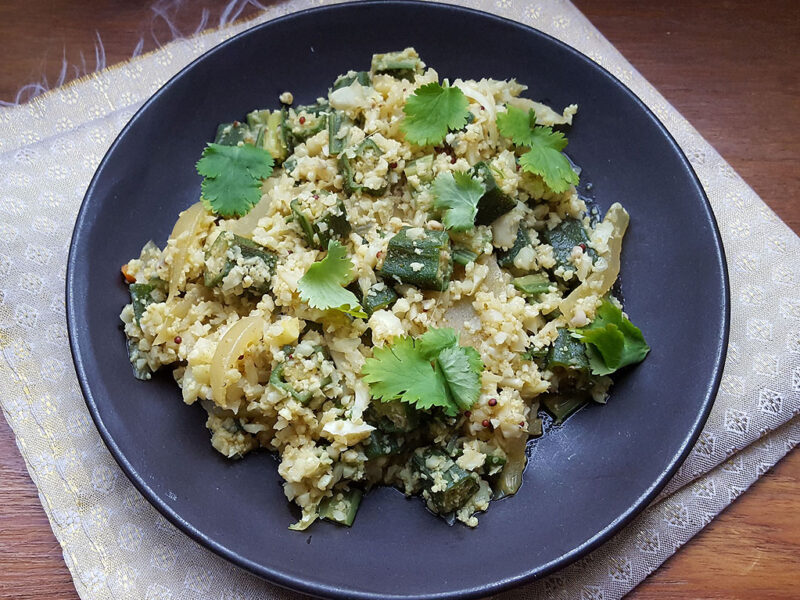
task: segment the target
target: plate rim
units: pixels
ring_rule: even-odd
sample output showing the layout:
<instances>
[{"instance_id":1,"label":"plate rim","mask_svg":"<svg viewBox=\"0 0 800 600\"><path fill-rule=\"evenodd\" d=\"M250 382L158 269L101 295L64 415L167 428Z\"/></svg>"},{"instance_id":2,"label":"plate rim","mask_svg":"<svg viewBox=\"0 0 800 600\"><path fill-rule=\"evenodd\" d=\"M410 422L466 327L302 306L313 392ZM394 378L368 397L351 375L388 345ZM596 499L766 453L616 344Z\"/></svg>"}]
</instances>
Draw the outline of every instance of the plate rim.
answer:
<instances>
[{"instance_id":1,"label":"plate rim","mask_svg":"<svg viewBox=\"0 0 800 600\"><path fill-rule=\"evenodd\" d=\"M190 538L222 558L269 582L291 590L313 595L347 600L352 599L365 600L378 597L368 592L351 590L291 575L248 559L212 539L192 525L173 509L146 483L121 450L104 424L88 381L89 377L78 348L78 334L80 327L77 321L76 306L80 301L73 295L77 259L76 248L89 216L88 203L108 158L116 149L129 129L133 127L142 114L200 61L258 30L313 13L324 13L358 5L370 6L399 5L423 8L431 6L459 13L470 13L481 18L494 20L542 37L566 51L577 60L590 63L633 100L661 133L677 155L697 191L711 224L711 235L721 275L723 330L718 340L712 376L700 409L677 452L651 485L620 515L582 544L538 568L529 570L519 575L467 589L457 589L432 595L380 594L380 598L402 600L417 598L477 598L496 593L540 579L575 562L609 540L642 512L666 485L686 459L700 435L716 399L726 359L730 328L730 282L725 251L716 217L705 190L690 161L669 130L639 96L610 71L574 47L545 32L515 20L470 7L423 0L356 0L348 2L309 8L286 14L252 26L210 48L178 71L142 104L119 132L99 163L86 190L76 217L70 241L65 282L66 318L70 349L81 391L90 414L105 445L128 479L158 512Z\"/></svg>"}]
</instances>

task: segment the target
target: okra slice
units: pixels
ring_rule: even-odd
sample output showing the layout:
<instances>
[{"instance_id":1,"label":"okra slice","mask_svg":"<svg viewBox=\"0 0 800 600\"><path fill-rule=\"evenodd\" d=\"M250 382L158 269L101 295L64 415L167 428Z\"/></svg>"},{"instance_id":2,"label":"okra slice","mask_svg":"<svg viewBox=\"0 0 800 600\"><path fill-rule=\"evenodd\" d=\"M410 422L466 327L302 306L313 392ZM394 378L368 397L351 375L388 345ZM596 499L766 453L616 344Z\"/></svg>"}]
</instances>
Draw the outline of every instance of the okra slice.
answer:
<instances>
[{"instance_id":1,"label":"okra slice","mask_svg":"<svg viewBox=\"0 0 800 600\"><path fill-rule=\"evenodd\" d=\"M383 282L378 282L371 286L363 296L361 304L367 314L371 314L376 311L387 308L393 304L398 298L397 293L390 287Z\"/></svg>"},{"instance_id":2,"label":"okra slice","mask_svg":"<svg viewBox=\"0 0 800 600\"><path fill-rule=\"evenodd\" d=\"M489 165L485 162L481 161L473 166L470 174L483 182L486 190L477 205L477 214L475 220L475 225L489 225L501 216L511 211L516 205L516 201L501 190L497 185Z\"/></svg>"},{"instance_id":3,"label":"okra slice","mask_svg":"<svg viewBox=\"0 0 800 600\"><path fill-rule=\"evenodd\" d=\"M298 392L290 384L285 381L284 373L287 363L285 362L280 362L270 374L269 383L277 388L289 393L293 398L302 404L308 403L311 398L311 393L307 391L303 392Z\"/></svg>"},{"instance_id":4,"label":"okra slice","mask_svg":"<svg viewBox=\"0 0 800 600\"><path fill-rule=\"evenodd\" d=\"M430 183L434 179L433 168L434 154L428 154L407 163L404 169L404 173L407 179L416 177L420 184ZM414 186L418 188L422 186L414 182Z\"/></svg>"},{"instance_id":5,"label":"okra slice","mask_svg":"<svg viewBox=\"0 0 800 600\"><path fill-rule=\"evenodd\" d=\"M352 229L348 220L345 206L342 199L333 194L322 192L318 192L310 196L306 196L293 200L290 205L295 220L302 230L308 244L321 249L326 249L331 239L343 239L350 233Z\"/></svg>"},{"instance_id":6,"label":"okra slice","mask_svg":"<svg viewBox=\"0 0 800 600\"><path fill-rule=\"evenodd\" d=\"M372 56L371 71L374 74L387 74L398 79L405 79L413 81L417 73L422 73L424 65L415 50L410 47L402 51L392 52L380 54L376 54Z\"/></svg>"},{"instance_id":7,"label":"okra slice","mask_svg":"<svg viewBox=\"0 0 800 600\"><path fill-rule=\"evenodd\" d=\"M342 152L346 144L347 131L347 127L351 122L343 112L336 110L332 110L329 114L327 119L328 133L328 139L329 153L335 156Z\"/></svg>"},{"instance_id":8,"label":"okra slice","mask_svg":"<svg viewBox=\"0 0 800 600\"><path fill-rule=\"evenodd\" d=\"M575 268L570 259L573 249L577 246L583 245L584 250L591 258L593 262L596 257L596 253L593 249L588 247L589 238L581 221L573 218L567 218L560 222L556 227L551 230L545 229L542 233L545 242L553 247L553 255L556 261L557 266L561 267L565 270L574 270Z\"/></svg>"},{"instance_id":9,"label":"okra slice","mask_svg":"<svg viewBox=\"0 0 800 600\"><path fill-rule=\"evenodd\" d=\"M465 266L477 259L478 254L468 249L459 247L454 247L452 253L453 261L458 264Z\"/></svg>"},{"instance_id":10,"label":"okra slice","mask_svg":"<svg viewBox=\"0 0 800 600\"><path fill-rule=\"evenodd\" d=\"M147 307L155 301L152 296L155 286L150 284L140 283L134 283L129 285L129 289L135 320L138 326Z\"/></svg>"},{"instance_id":11,"label":"okra slice","mask_svg":"<svg viewBox=\"0 0 800 600\"><path fill-rule=\"evenodd\" d=\"M363 178L364 174L374 169L380 156L383 152L372 138L366 138L353 150L343 151L339 156L339 166L343 179L344 190L349 194L361 192L374 196L379 196L386 192L388 185L384 179L367 184Z\"/></svg>"},{"instance_id":12,"label":"okra slice","mask_svg":"<svg viewBox=\"0 0 800 600\"><path fill-rule=\"evenodd\" d=\"M377 429L370 433L370 437L364 442L364 451L367 458L371 459L398 454L402 452L404 445L404 440L400 437L394 434L389 434Z\"/></svg>"},{"instance_id":13,"label":"okra slice","mask_svg":"<svg viewBox=\"0 0 800 600\"><path fill-rule=\"evenodd\" d=\"M554 283L550 281L547 275L543 273L537 273L515 278L512 280L513 286L527 296L534 297L539 296L540 294L548 292L555 287Z\"/></svg>"},{"instance_id":14,"label":"okra slice","mask_svg":"<svg viewBox=\"0 0 800 600\"><path fill-rule=\"evenodd\" d=\"M256 138L257 146L269 152L278 166L291 154L293 147L290 130L286 122L289 111L285 109L271 111L267 110L254 110L246 116L251 130L257 133Z\"/></svg>"},{"instance_id":15,"label":"okra slice","mask_svg":"<svg viewBox=\"0 0 800 600\"><path fill-rule=\"evenodd\" d=\"M417 228L404 227L400 232L390 239L384 260L379 272L383 278L393 280L399 283L415 285L420 288L441 291L447 289L452 271L452 260L448 235L444 232Z\"/></svg>"},{"instance_id":16,"label":"okra slice","mask_svg":"<svg viewBox=\"0 0 800 600\"><path fill-rule=\"evenodd\" d=\"M484 470L487 474L492 475L497 473L504 467L507 462L507 458L499 454L487 454L484 464Z\"/></svg>"},{"instance_id":17,"label":"okra slice","mask_svg":"<svg viewBox=\"0 0 800 600\"><path fill-rule=\"evenodd\" d=\"M419 448L414 453L412 460L413 467L423 485L423 494L430 509L438 514L446 514L458 510L479 490L479 479L476 474L467 472L460 467L441 449L435 447Z\"/></svg>"},{"instance_id":18,"label":"okra slice","mask_svg":"<svg viewBox=\"0 0 800 600\"><path fill-rule=\"evenodd\" d=\"M205 265L204 284L208 287L219 286L234 268L241 269L242 281L249 277L251 283L244 288L258 294L263 294L269 291L271 278L274 272L277 260L276 255L264 247L248 239L227 231L222 231L205 254Z\"/></svg>"},{"instance_id":19,"label":"okra slice","mask_svg":"<svg viewBox=\"0 0 800 600\"><path fill-rule=\"evenodd\" d=\"M547 359L547 367L560 367L582 371L588 371L589 367L589 362L585 350L585 345L580 341L572 337L567 328L559 328L557 337L549 351Z\"/></svg>"},{"instance_id":20,"label":"okra slice","mask_svg":"<svg viewBox=\"0 0 800 600\"><path fill-rule=\"evenodd\" d=\"M553 416L555 424L560 424L569 416L588 403L589 399L586 393L575 391L574 393L560 394L548 394L541 397L541 401L546 410Z\"/></svg>"},{"instance_id":21,"label":"okra slice","mask_svg":"<svg viewBox=\"0 0 800 600\"><path fill-rule=\"evenodd\" d=\"M334 491L333 496L323 499L319 507L319 514L320 518L326 519L348 527L352 525L361 502L362 494L361 490L354 488L342 491Z\"/></svg>"},{"instance_id":22,"label":"okra slice","mask_svg":"<svg viewBox=\"0 0 800 600\"><path fill-rule=\"evenodd\" d=\"M358 81L359 84L366 87L371 85L370 73L366 71L351 71L346 74L339 76L334 83L332 87L332 91L342 88L350 86L354 81Z\"/></svg>"},{"instance_id":23,"label":"okra slice","mask_svg":"<svg viewBox=\"0 0 800 600\"><path fill-rule=\"evenodd\" d=\"M523 249L531 246L531 240L525 228L521 226L518 229L513 246L507 250L497 250L497 262L499 266L508 270L513 274L523 276L524 272L515 266L514 261Z\"/></svg>"},{"instance_id":24,"label":"okra slice","mask_svg":"<svg viewBox=\"0 0 800 600\"><path fill-rule=\"evenodd\" d=\"M223 123L218 126L214 142L218 144L230 146L237 146L239 142L248 143L254 143L255 137L247 124L236 121L232 123Z\"/></svg>"},{"instance_id":25,"label":"okra slice","mask_svg":"<svg viewBox=\"0 0 800 600\"><path fill-rule=\"evenodd\" d=\"M367 416L367 421L381 431L390 434L411 432L419 426L419 415L413 407L398 400L394 400L387 402L373 402L370 406Z\"/></svg>"},{"instance_id":26,"label":"okra slice","mask_svg":"<svg viewBox=\"0 0 800 600\"><path fill-rule=\"evenodd\" d=\"M298 144L326 128L328 117L323 105L313 105L309 106L300 106L295 109L290 109L287 114L286 119L286 127L294 145Z\"/></svg>"}]
</instances>

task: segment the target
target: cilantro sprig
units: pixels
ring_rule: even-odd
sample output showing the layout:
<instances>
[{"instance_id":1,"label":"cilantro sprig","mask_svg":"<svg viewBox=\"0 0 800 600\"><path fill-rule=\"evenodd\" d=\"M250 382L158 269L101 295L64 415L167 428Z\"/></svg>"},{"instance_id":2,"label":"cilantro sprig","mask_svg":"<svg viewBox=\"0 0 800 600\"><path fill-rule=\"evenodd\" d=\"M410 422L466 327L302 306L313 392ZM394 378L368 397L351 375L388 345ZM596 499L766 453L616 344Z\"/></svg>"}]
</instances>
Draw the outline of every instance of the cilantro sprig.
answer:
<instances>
[{"instance_id":1,"label":"cilantro sprig","mask_svg":"<svg viewBox=\"0 0 800 600\"><path fill-rule=\"evenodd\" d=\"M478 352L472 347L459 345L457 336L453 329L440 329L431 329L417 339L406 336L395 338L392 344L374 349L373 358L367 359L362 370L365 381L369 384L371 397L385 401L397 399L413 405L420 410L428 410L439 406L447 415L454 416L460 411L469 410L477 401L480 393L481 375L484 365Z\"/></svg>"},{"instance_id":2,"label":"cilantro sprig","mask_svg":"<svg viewBox=\"0 0 800 600\"><path fill-rule=\"evenodd\" d=\"M353 264L347 256L345 247L335 240L330 240L328 246L328 254L323 260L313 263L298 282L298 289L301 300L305 301L310 307L322 310L334 309L359 318L367 318L354 293L342 287L350 283Z\"/></svg>"},{"instance_id":3,"label":"cilantro sprig","mask_svg":"<svg viewBox=\"0 0 800 600\"><path fill-rule=\"evenodd\" d=\"M448 229L459 232L473 229L479 201L486 191L486 186L466 172L456 172L454 173L443 173L437 176L433 184L434 201L433 208L442 212L444 227Z\"/></svg>"},{"instance_id":4,"label":"cilantro sprig","mask_svg":"<svg viewBox=\"0 0 800 600\"><path fill-rule=\"evenodd\" d=\"M201 158L197 163L196 167L199 174L205 176L201 185L202 199L206 208L218 215L226 218L243 216L261 200L261 180L269 177L273 170L274 161L269 152L251 145L231 146L213 143L209 143L204 150Z\"/></svg>"},{"instance_id":5,"label":"cilantro sprig","mask_svg":"<svg viewBox=\"0 0 800 600\"><path fill-rule=\"evenodd\" d=\"M504 136L509 138L518 146L527 147L528 151L520 156L519 163L524 171L541 176L545 184L557 194L566 191L570 186L578 183L579 177L562 151L567 146L567 140L561 132L556 132L550 127L536 125L535 113L532 109L527 112L519 108L509 105L506 112L498 114L496 120L499 132Z\"/></svg>"},{"instance_id":6,"label":"cilantro sprig","mask_svg":"<svg viewBox=\"0 0 800 600\"><path fill-rule=\"evenodd\" d=\"M413 94L409 96L403 109L406 116L400 126L408 141L419 146L440 144L449 130L456 130L461 128L466 124L469 112L468 107L469 103L465 95L459 88L433 82L417 88Z\"/></svg>"},{"instance_id":7,"label":"cilantro sprig","mask_svg":"<svg viewBox=\"0 0 800 600\"><path fill-rule=\"evenodd\" d=\"M622 310L605 298L597 311L596 319L587 327L571 330L572 335L584 343L592 372L596 375L607 375L625 366L641 362L649 352L650 348L645 341L640 329L634 325L623 315Z\"/></svg>"}]
</instances>

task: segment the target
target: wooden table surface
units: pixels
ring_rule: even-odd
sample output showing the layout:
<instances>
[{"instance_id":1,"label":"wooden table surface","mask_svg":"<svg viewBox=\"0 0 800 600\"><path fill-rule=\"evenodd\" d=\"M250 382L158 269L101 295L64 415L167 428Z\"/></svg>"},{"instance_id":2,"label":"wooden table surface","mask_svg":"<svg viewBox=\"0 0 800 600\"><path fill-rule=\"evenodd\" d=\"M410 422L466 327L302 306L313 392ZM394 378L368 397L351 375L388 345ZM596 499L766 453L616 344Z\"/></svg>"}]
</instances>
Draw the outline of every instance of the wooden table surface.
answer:
<instances>
[{"instance_id":1,"label":"wooden table surface","mask_svg":"<svg viewBox=\"0 0 800 600\"><path fill-rule=\"evenodd\" d=\"M577 5L651 83L710 141L766 202L796 231L800 231L800 4L797 0L731 1L649 0L577 0ZM800 592L800 451L789 455L627 597L639 600L654 598L797 599ZM0 3L0 37L4 48L0 80L0 100L11 100L22 85L45 76L51 82L57 81L63 56L72 65L82 65L82 54L91 70L94 66L96 31L104 42L108 65L128 58L142 35L145 51L169 38L169 27L153 17L148 4L113 0L6 0ZM39 598L75 600L77 596L55 540L7 424L0 417L0 598L17 600ZM214 24L224 3L201 0L192 3L193 8L172 11L180 31L194 31L200 8L207 8ZM161 1L160 5L168 8L175 3ZM241 16L255 14L250 7ZM68 79L76 74L69 68Z\"/></svg>"}]
</instances>

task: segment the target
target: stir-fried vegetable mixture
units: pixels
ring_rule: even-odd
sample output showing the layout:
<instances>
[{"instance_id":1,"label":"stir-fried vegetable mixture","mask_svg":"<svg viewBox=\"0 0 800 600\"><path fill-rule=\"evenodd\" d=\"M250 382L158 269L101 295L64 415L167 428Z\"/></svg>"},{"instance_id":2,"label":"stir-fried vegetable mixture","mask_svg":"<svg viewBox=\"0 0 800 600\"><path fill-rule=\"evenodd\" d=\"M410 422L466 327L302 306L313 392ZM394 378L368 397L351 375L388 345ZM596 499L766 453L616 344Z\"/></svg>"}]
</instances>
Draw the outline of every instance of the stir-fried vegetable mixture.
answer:
<instances>
[{"instance_id":1,"label":"stir-fried vegetable mixture","mask_svg":"<svg viewBox=\"0 0 800 600\"><path fill-rule=\"evenodd\" d=\"M388 484L422 498L433 513L474 526L491 499L514 494L521 485L527 440L542 434L544 411L558 423L589 401L605 402L612 372L642 360L650 349L611 291L619 273L621 244L630 218L618 203L602 217L590 214L575 188L580 176L563 152L576 105L559 112L519 95L527 88L514 80L443 80L410 49L373 56L371 70L343 74L314 104L295 106L290 93L281 94L282 108L253 110L244 121L222 124L196 164L203 180L201 201L181 213L163 250L151 242L122 269L132 297L121 313L135 375L145 380L157 369L170 364L186 404L203 403L214 449L234 459L260 447L278 452L286 496L303 511L294 529L304 529L319 517L351 526L365 490Z\"/></svg>"}]
</instances>

